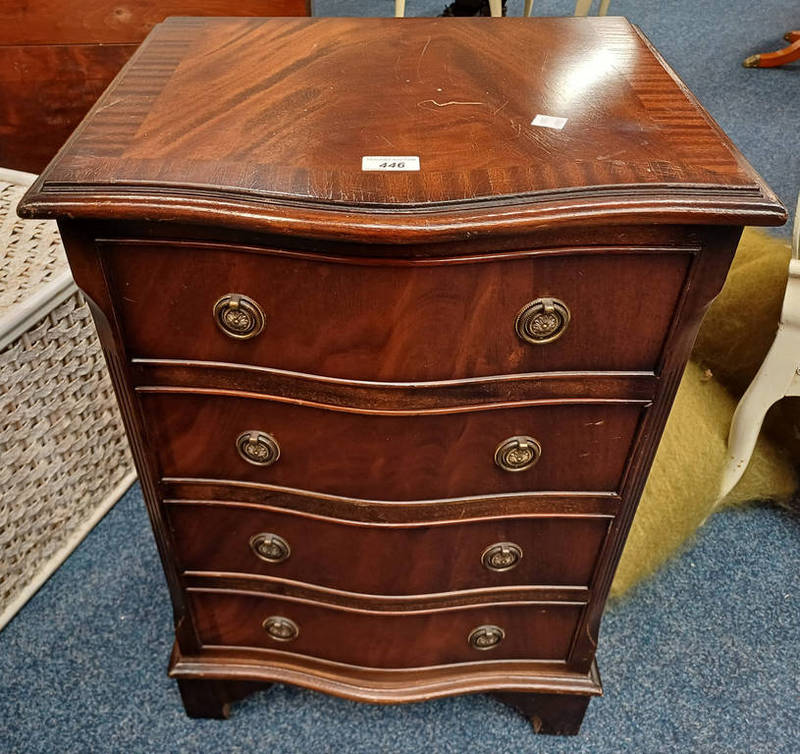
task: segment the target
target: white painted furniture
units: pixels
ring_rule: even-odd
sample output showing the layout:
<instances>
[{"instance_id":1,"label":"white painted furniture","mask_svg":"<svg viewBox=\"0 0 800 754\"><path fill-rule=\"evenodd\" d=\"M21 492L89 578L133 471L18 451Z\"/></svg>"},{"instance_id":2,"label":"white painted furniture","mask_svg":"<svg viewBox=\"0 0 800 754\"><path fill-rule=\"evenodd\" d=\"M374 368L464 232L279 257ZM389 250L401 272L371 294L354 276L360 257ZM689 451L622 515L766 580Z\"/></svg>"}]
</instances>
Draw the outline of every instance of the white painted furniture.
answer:
<instances>
[{"instance_id":1,"label":"white painted furniture","mask_svg":"<svg viewBox=\"0 0 800 754\"><path fill-rule=\"evenodd\" d=\"M795 218L789 272L780 321L774 341L759 370L736 408L729 433L727 461L723 473L720 491L721 498L728 494L738 482L747 467L755 446L759 432L768 409L783 396L800 396L800 219L800 196L798 202Z\"/></svg>"}]
</instances>

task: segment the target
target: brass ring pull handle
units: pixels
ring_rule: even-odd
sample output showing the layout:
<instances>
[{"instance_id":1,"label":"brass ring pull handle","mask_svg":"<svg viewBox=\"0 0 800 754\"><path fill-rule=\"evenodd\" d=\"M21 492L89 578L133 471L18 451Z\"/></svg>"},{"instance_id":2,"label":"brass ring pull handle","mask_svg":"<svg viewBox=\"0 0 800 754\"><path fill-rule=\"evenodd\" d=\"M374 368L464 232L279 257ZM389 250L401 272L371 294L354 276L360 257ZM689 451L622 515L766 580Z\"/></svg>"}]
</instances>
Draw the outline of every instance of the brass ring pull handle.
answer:
<instances>
[{"instance_id":1,"label":"brass ring pull handle","mask_svg":"<svg viewBox=\"0 0 800 754\"><path fill-rule=\"evenodd\" d=\"M494 458L496 465L505 471L516 472L524 471L536 464L542 454L542 447L537 440L529 436L515 436L505 440L498 445L495 451Z\"/></svg>"},{"instance_id":2,"label":"brass ring pull handle","mask_svg":"<svg viewBox=\"0 0 800 754\"><path fill-rule=\"evenodd\" d=\"M280 563L288 559L291 554L291 549L288 543L284 538L272 533L263 532L257 534L250 538L249 545L256 556L267 562L275 564Z\"/></svg>"},{"instance_id":3,"label":"brass ring pull handle","mask_svg":"<svg viewBox=\"0 0 800 754\"><path fill-rule=\"evenodd\" d=\"M236 447L239 454L245 461L258 466L268 466L276 462L280 456L280 448L276 439L271 435L265 432L254 430L241 433L236 440Z\"/></svg>"},{"instance_id":4,"label":"brass ring pull handle","mask_svg":"<svg viewBox=\"0 0 800 754\"><path fill-rule=\"evenodd\" d=\"M223 296L216 301L213 308L213 314L215 322L226 335L238 339L249 339L258 335L264 329L265 319L264 312L258 304L250 298L241 294L231 293Z\"/></svg>"},{"instance_id":5,"label":"brass ring pull handle","mask_svg":"<svg viewBox=\"0 0 800 754\"><path fill-rule=\"evenodd\" d=\"M483 566L489 570L500 572L511 570L517 566L522 558L523 554L522 548L517 544L510 542L500 542L487 547L483 552L481 558Z\"/></svg>"},{"instance_id":6,"label":"brass ring pull handle","mask_svg":"<svg viewBox=\"0 0 800 754\"><path fill-rule=\"evenodd\" d=\"M264 620L262 625L264 630L274 641L287 642L295 640L299 634L299 627L295 622L288 618L281 616L270 616Z\"/></svg>"},{"instance_id":7,"label":"brass ring pull handle","mask_svg":"<svg viewBox=\"0 0 800 754\"><path fill-rule=\"evenodd\" d=\"M468 642L472 648L482 651L490 650L495 648L502 642L505 637L505 631L497 625L481 625L472 630L468 637Z\"/></svg>"},{"instance_id":8,"label":"brass ring pull handle","mask_svg":"<svg viewBox=\"0 0 800 754\"><path fill-rule=\"evenodd\" d=\"M517 316L515 322L515 329L518 336L529 344L545 344L553 341L560 337L567 329L571 317L569 309L564 302L558 299L549 297L542 297L534 300L524 306Z\"/></svg>"}]
</instances>

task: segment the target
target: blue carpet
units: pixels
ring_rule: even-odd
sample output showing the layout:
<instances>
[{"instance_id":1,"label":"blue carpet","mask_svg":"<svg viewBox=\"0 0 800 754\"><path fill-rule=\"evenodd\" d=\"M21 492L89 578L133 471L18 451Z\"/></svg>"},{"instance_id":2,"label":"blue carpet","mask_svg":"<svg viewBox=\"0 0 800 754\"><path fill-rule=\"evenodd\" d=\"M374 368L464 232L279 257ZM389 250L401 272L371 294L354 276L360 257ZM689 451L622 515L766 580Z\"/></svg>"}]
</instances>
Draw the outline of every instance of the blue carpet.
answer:
<instances>
[{"instance_id":1,"label":"blue carpet","mask_svg":"<svg viewBox=\"0 0 800 754\"><path fill-rule=\"evenodd\" d=\"M750 54L775 50L785 46L782 36L786 31L800 27L800 6L796 0L707 0L703 2L652 0L611 0L610 14L624 16L641 27L661 53L793 214L800 185L800 130L797 123L797 98L800 91L800 63L773 69L744 69L740 63ZM390 16L394 14L394 0L314 0L315 16ZM534 15L572 15L575 0L534 0ZM407 0L406 16L436 16L450 0ZM513 16L522 14L523 0L508 0L508 13ZM773 232L788 237L791 224Z\"/></svg>"},{"instance_id":2,"label":"blue carpet","mask_svg":"<svg viewBox=\"0 0 800 754\"><path fill-rule=\"evenodd\" d=\"M578 738L535 737L525 720L488 696L472 696L390 707L359 704L295 688L277 686L237 704L229 721L195 721L185 718L175 684L164 676L172 627L167 593L138 486L134 486L0 635L0 752L16 752L269 752L273 754L307 752L471 752L630 752L796 753L800 743L800 516L770 506L727 510L713 516L691 549L611 610L604 623L598 658L607 696L592 702Z\"/></svg>"}]
</instances>

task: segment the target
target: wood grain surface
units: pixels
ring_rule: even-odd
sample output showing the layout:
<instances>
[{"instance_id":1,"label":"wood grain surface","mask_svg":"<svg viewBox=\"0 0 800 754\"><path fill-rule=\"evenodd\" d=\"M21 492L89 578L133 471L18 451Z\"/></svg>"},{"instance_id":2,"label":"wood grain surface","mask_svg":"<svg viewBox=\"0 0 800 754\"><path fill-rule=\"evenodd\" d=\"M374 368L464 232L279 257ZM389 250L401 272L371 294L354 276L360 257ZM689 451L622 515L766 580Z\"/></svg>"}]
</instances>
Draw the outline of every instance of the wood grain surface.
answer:
<instances>
[{"instance_id":1,"label":"wood grain surface","mask_svg":"<svg viewBox=\"0 0 800 754\"><path fill-rule=\"evenodd\" d=\"M60 0L4 0L0 8L0 44L41 45L101 44L140 43L155 25L172 16L310 16L310 0L238 0L234 3L229 0L126 0L71 0L68 13Z\"/></svg>"},{"instance_id":2,"label":"wood grain surface","mask_svg":"<svg viewBox=\"0 0 800 754\"><path fill-rule=\"evenodd\" d=\"M196 625L202 644L210 647L231 646L272 649L283 653L308 655L337 662L373 668L404 668L443 665L487 659L524 659L565 660L581 613L581 605L552 603L491 604L427 611L362 611L310 603L277 595L260 595L208 589L191 589L189 593L193 606ZM474 628L486 624L500 626L506 633L505 639L494 649L483 651L472 648L466 639ZM271 616L287 617L300 627L298 638L290 642L275 641L263 630L262 621Z\"/></svg>"},{"instance_id":3,"label":"wood grain surface","mask_svg":"<svg viewBox=\"0 0 800 754\"><path fill-rule=\"evenodd\" d=\"M55 0L3 0L0 4L0 167L38 173L45 167L134 52L153 26L170 16L310 16L310 0L121 0L70 0L69 5Z\"/></svg>"},{"instance_id":4,"label":"wood grain surface","mask_svg":"<svg viewBox=\"0 0 800 754\"><path fill-rule=\"evenodd\" d=\"M415 261L319 256L284 251L205 245L108 242L102 245L104 264L119 304L123 326L133 357L187 359L266 366L302 373L370 381L426 381L548 371L657 371L663 345L693 254L675 249L625 248L519 252ZM572 315L565 335L547 344L528 344L515 333L516 314L528 303L542 297L556 297L567 305ZM211 312L217 299L229 293L245 294L259 304L267 317L264 332L249 341L232 338L218 327ZM648 287L648 297L630 295L640 284Z\"/></svg>"},{"instance_id":5,"label":"wood grain surface","mask_svg":"<svg viewBox=\"0 0 800 754\"><path fill-rule=\"evenodd\" d=\"M30 172L41 171L136 49L136 44L82 45L43 44L39 45L0 45L0 166Z\"/></svg>"},{"instance_id":6,"label":"wood grain surface","mask_svg":"<svg viewBox=\"0 0 800 754\"><path fill-rule=\"evenodd\" d=\"M257 653L232 647L224 647L204 651L202 655L186 654L175 644L171 658L169 673L171 677L201 679L211 682L226 679L289 683L312 688L322 688L329 693L360 701L386 704L421 701L459 693L475 693L500 689L535 694L546 692L557 694L566 700L573 696L595 696L603 694L596 664L586 673L576 673L565 668L564 663L558 661L504 660L494 661L490 659L454 665L406 669L381 669L358 667L297 654L287 663L285 653L264 648Z\"/></svg>"},{"instance_id":7,"label":"wood grain surface","mask_svg":"<svg viewBox=\"0 0 800 754\"><path fill-rule=\"evenodd\" d=\"M172 502L166 506L179 564L184 570L260 575L367 594L408 595L519 585L589 586L611 519L601 515L588 517L549 515L493 518L456 524L422 525L370 525L253 506L197 502ZM292 552L282 563L270 563L256 556L248 543L253 536L262 532L277 534L287 542ZM522 558L512 570L490 571L481 561L482 554L490 545L510 541L522 548Z\"/></svg>"},{"instance_id":8,"label":"wood grain surface","mask_svg":"<svg viewBox=\"0 0 800 754\"><path fill-rule=\"evenodd\" d=\"M539 405L477 410L446 414L392 415L334 411L261 399L193 393L139 392L140 399L163 476L265 482L288 488L368 499L413 500L514 492L575 490L617 492L639 424L646 410L642 404L631 403ZM542 456L533 468L520 472L507 472L494 463L495 448L504 440L517 435L533 436L542 446ZM270 467L258 467L239 457L235 443L241 433L254 430L270 433L279 443L282 457Z\"/></svg>"},{"instance_id":9,"label":"wood grain surface","mask_svg":"<svg viewBox=\"0 0 800 754\"><path fill-rule=\"evenodd\" d=\"M561 399L567 396L574 400L613 400L622 397L636 401L651 401L656 394L659 379L653 373L585 371L520 373L487 377L429 382L398 382L364 381L306 375L278 369L239 364L173 359L134 359L131 365L131 378L137 387L184 387L258 394L307 404L356 409L382 408L397 411L458 408L494 403Z\"/></svg>"},{"instance_id":10,"label":"wood grain surface","mask_svg":"<svg viewBox=\"0 0 800 754\"><path fill-rule=\"evenodd\" d=\"M632 26L622 18L464 19L196 19L174 19L159 25L21 207L26 213L165 218L327 237L392 238L397 243L463 236L467 226L474 233L519 231L544 222L669 221L780 224L786 215L779 202ZM418 155L422 169L415 172L363 172L363 155ZM537 113L568 119L561 130L531 125Z\"/></svg>"},{"instance_id":11,"label":"wood grain surface","mask_svg":"<svg viewBox=\"0 0 800 754\"><path fill-rule=\"evenodd\" d=\"M261 483L167 477L162 480L161 487L166 504L190 502L230 503L259 506L305 513L310 515L363 523L390 524L428 524L434 522L459 522L508 516L551 515L589 517L597 515L612 517L619 511L621 500L617 493L589 493L584 491L568 493L511 493L500 495L469 496L442 500L414 501L402 505L390 500L377 500L367 501L342 496L318 494L312 495L283 487Z\"/></svg>"}]
</instances>

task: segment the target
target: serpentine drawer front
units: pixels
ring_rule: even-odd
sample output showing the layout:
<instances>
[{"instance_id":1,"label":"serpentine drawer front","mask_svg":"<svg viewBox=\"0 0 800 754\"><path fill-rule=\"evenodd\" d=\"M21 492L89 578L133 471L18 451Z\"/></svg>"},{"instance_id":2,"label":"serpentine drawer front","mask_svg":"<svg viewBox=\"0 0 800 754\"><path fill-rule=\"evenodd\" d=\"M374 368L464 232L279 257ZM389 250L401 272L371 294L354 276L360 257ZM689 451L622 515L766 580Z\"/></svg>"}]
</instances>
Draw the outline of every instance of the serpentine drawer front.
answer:
<instances>
[{"instance_id":1,"label":"serpentine drawer front","mask_svg":"<svg viewBox=\"0 0 800 754\"><path fill-rule=\"evenodd\" d=\"M148 433L154 441L163 476L258 482L314 492L368 499L409 500L534 491L618 491L635 434L644 410L640 403L572 403L524 406L417 415L365 414L295 405L281 401L190 393L143 393L140 397Z\"/></svg>"},{"instance_id":2,"label":"serpentine drawer front","mask_svg":"<svg viewBox=\"0 0 800 754\"><path fill-rule=\"evenodd\" d=\"M315 604L309 600L248 593L191 589L190 596L202 644L217 647L249 647L305 655L334 662L384 669L421 667L476 661L526 659L565 661L583 606L571 603L557 604L518 602L438 608L399 603L388 609L363 609L351 605Z\"/></svg>"},{"instance_id":3,"label":"serpentine drawer front","mask_svg":"<svg viewBox=\"0 0 800 754\"><path fill-rule=\"evenodd\" d=\"M169 667L190 717L222 717L245 692L271 682L292 683L357 700L394 704L476 692L494 692L528 716L538 732L576 733L590 699L602 691L594 657L605 600L702 314L722 286L743 225L781 224L786 211L634 26L622 18L452 19L321 19L174 18L159 24L19 205L22 216L57 218L75 279L89 301L122 410L174 607L175 643Z\"/></svg>"},{"instance_id":4,"label":"serpentine drawer front","mask_svg":"<svg viewBox=\"0 0 800 754\"><path fill-rule=\"evenodd\" d=\"M392 381L444 380L552 370L655 371L693 254L675 249L623 248L571 250L567 254L536 251L417 260L314 256L262 248L134 242L104 244L105 268L120 303L121 320L133 357L174 358L250 364L330 377ZM630 295L644 281L658 281L647 297Z\"/></svg>"}]
</instances>

